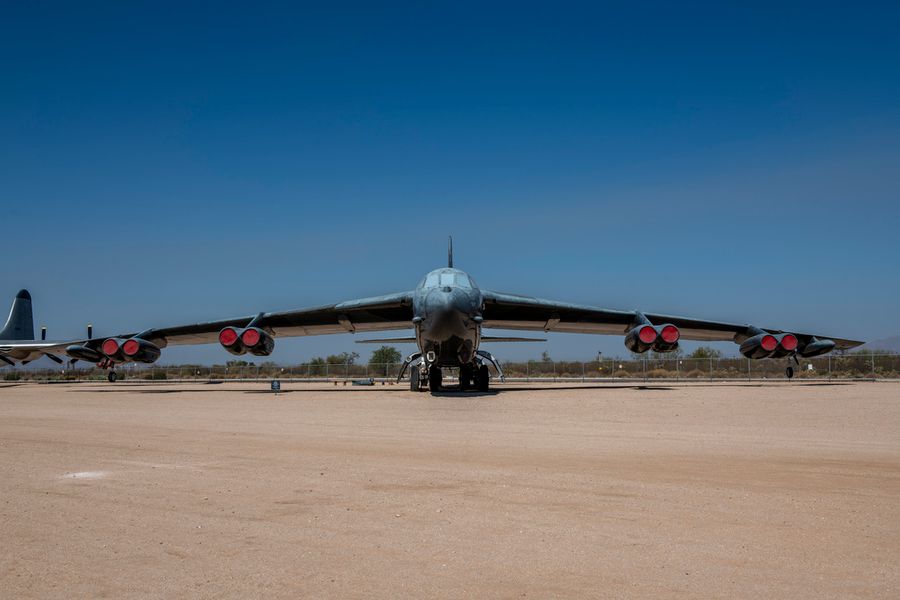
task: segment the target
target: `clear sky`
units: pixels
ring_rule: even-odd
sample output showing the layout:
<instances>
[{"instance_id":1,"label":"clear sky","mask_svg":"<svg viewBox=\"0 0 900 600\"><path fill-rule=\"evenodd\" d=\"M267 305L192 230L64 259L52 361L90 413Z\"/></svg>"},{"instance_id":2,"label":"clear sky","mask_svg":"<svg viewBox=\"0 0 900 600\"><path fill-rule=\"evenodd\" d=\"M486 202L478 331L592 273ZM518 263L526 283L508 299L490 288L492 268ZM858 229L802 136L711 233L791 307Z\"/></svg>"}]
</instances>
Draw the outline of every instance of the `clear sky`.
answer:
<instances>
[{"instance_id":1,"label":"clear sky","mask_svg":"<svg viewBox=\"0 0 900 600\"><path fill-rule=\"evenodd\" d=\"M635 308L866 339L900 333L900 241L900 7L897 3L757 3L727 8L718 3L517 3L246 3L5 3L0 21L0 232L0 297L5 305L22 286L33 291L37 324L47 323L52 338L81 335L88 321L104 333L321 304L412 288L425 271L444 264L446 235L455 236L457 265L469 271L482 287L615 308ZM554 335L547 345L495 345L499 358L537 356L544 348L562 359L626 353L620 338ZM371 351L347 336L280 341L273 359L286 363L343 350ZM167 350L164 361L225 360L220 348Z\"/></svg>"}]
</instances>

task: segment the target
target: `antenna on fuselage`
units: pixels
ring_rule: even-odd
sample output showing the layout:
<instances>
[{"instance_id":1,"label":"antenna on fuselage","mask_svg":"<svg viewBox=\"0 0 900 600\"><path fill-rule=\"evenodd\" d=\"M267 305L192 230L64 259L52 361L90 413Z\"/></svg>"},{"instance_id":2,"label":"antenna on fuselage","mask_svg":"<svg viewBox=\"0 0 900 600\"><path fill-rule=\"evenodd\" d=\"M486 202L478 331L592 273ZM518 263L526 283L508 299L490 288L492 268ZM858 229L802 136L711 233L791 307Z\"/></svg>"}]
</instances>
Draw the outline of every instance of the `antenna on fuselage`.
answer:
<instances>
[{"instance_id":1,"label":"antenna on fuselage","mask_svg":"<svg viewBox=\"0 0 900 600\"><path fill-rule=\"evenodd\" d=\"M448 241L448 267L453 269L453 247L452 236L449 236Z\"/></svg>"}]
</instances>

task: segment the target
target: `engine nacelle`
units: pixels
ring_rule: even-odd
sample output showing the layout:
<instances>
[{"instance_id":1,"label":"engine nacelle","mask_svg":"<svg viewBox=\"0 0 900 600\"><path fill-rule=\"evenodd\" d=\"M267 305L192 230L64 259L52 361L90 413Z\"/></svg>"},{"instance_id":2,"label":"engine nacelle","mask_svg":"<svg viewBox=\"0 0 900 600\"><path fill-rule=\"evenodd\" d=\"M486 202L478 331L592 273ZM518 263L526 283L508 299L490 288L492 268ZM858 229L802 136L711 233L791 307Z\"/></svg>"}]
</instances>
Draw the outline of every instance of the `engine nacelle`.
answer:
<instances>
[{"instance_id":1,"label":"engine nacelle","mask_svg":"<svg viewBox=\"0 0 900 600\"><path fill-rule=\"evenodd\" d=\"M274 338L265 331L259 328L253 327L248 327L241 334L241 341L246 350L252 354L258 356L269 356L274 349Z\"/></svg>"},{"instance_id":2,"label":"engine nacelle","mask_svg":"<svg viewBox=\"0 0 900 600\"><path fill-rule=\"evenodd\" d=\"M624 341L626 348L630 351L636 353L644 353L651 349L657 341L659 334L655 327L649 324L645 324L632 328L626 335Z\"/></svg>"},{"instance_id":3,"label":"engine nacelle","mask_svg":"<svg viewBox=\"0 0 900 600\"><path fill-rule=\"evenodd\" d=\"M761 333L746 339L740 346L740 351L745 357L753 359L761 359L769 357L777 350L779 344L778 340L774 335L767 333Z\"/></svg>"},{"instance_id":4,"label":"engine nacelle","mask_svg":"<svg viewBox=\"0 0 900 600\"><path fill-rule=\"evenodd\" d=\"M248 352L257 356L269 356L274 349L274 338L265 330L255 327L251 327L241 330L234 327L227 327L219 332L219 342L227 351L234 355L242 355Z\"/></svg>"},{"instance_id":5,"label":"engine nacelle","mask_svg":"<svg viewBox=\"0 0 900 600\"><path fill-rule=\"evenodd\" d=\"M142 339L134 337L124 342L121 346L121 350L126 362L154 363L160 357L161 351L159 347L152 343Z\"/></svg>"},{"instance_id":6,"label":"engine nacelle","mask_svg":"<svg viewBox=\"0 0 900 600\"><path fill-rule=\"evenodd\" d=\"M241 330L231 327L226 327L220 331L218 338L220 343L225 350L234 355L241 355L246 354L247 350L241 341Z\"/></svg>"},{"instance_id":7,"label":"engine nacelle","mask_svg":"<svg viewBox=\"0 0 900 600\"><path fill-rule=\"evenodd\" d=\"M677 349L680 336L680 331L674 325L668 324L657 326L646 323L631 329L626 335L624 340L626 348L635 353L644 353L651 349L656 352L663 353L671 352Z\"/></svg>"},{"instance_id":8,"label":"engine nacelle","mask_svg":"<svg viewBox=\"0 0 900 600\"><path fill-rule=\"evenodd\" d=\"M789 332L775 336L778 341L778 346L775 351L771 356L771 358L780 358L789 356L795 353L799 343L797 337Z\"/></svg>"},{"instance_id":9,"label":"engine nacelle","mask_svg":"<svg viewBox=\"0 0 900 600\"><path fill-rule=\"evenodd\" d=\"M107 338L101 345L101 350L104 355L115 362L126 362L126 359L122 351L122 347L126 340L119 338Z\"/></svg>"},{"instance_id":10,"label":"engine nacelle","mask_svg":"<svg viewBox=\"0 0 900 600\"><path fill-rule=\"evenodd\" d=\"M659 335L652 348L654 352L661 353L666 353L674 351L678 348L678 342L680 338L680 331L674 325L668 324L656 327Z\"/></svg>"},{"instance_id":11,"label":"engine nacelle","mask_svg":"<svg viewBox=\"0 0 900 600\"><path fill-rule=\"evenodd\" d=\"M834 341L829 339L822 340L812 337L808 343L801 348L798 352L803 358L809 358L825 354L832 351L836 345Z\"/></svg>"},{"instance_id":12,"label":"engine nacelle","mask_svg":"<svg viewBox=\"0 0 900 600\"><path fill-rule=\"evenodd\" d=\"M98 363L105 359L105 356L99 352L86 346L80 345L71 345L66 348L66 354L74 359L81 360L92 363Z\"/></svg>"}]
</instances>

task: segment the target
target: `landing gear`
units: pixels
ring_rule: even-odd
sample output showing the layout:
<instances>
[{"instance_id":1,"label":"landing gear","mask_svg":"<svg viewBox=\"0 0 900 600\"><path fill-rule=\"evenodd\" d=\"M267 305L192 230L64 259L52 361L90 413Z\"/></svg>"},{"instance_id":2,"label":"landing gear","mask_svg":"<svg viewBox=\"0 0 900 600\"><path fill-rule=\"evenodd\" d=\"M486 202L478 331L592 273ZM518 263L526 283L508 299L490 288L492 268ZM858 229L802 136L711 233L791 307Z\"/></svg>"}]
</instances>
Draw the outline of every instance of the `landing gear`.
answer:
<instances>
[{"instance_id":1,"label":"landing gear","mask_svg":"<svg viewBox=\"0 0 900 600\"><path fill-rule=\"evenodd\" d=\"M788 360L788 365L785 370L785 374L788 379L792 379L795 373L793 366L791 366L791 359L799 368L800 362L796 354L793 354Z\"/></svg>"},{"instance_id":2,"label":"landing gear","mask_svg":"<svg viewBox=\"0 0 900 600\"><path fill-rule=\"evenodd\" d=\"M410 391L422 391L422 388L420 378L420 371L418 367L413 367L410 372Z\"/></svg>"},{"instance_id":3,"label":"landing gear","mask_svg":"<svg viewBox=\"0 0 900 600\"><path fill-rule=\"evenodd\" d=\"M482 364L475 369L475 386L478 391L482 392L486 392L489 390L490 380L490 374L487 365Z\"/></svg>"},{"instance_id":4,"label":"landing gear","mask_svg":"<svg viewBox=\"0 0 900 600\"><path fill-rule=\"evenodd\" d=\"M118 377L116 372L114 371L110 371L107 376L107 378L110 383L114 383L117 381Z\"/></svg>"},{"instance_id":5,"label":"landing gear","mask_svg":"<svg viewBox=\"0 0 900 600\"><path fill-rule=\"evenodd\" d=\"M473 375L473 366L466 364L460 366L459 371L459 387L460 391L467 391L471 387Z\"/></svg>"},{"instance_id":6,"label":"landing gear","mask_svg":"<svg viewBox=\"0 0 900 600\"><path fill-rule=\"evenodd\" d=\"M429 375L428 379L429 383L429 388L432 393L436 392L441 390L442 384L442 373L440 368L436 365L432 365L429 369Z\"/></svg>"}]
</instances>

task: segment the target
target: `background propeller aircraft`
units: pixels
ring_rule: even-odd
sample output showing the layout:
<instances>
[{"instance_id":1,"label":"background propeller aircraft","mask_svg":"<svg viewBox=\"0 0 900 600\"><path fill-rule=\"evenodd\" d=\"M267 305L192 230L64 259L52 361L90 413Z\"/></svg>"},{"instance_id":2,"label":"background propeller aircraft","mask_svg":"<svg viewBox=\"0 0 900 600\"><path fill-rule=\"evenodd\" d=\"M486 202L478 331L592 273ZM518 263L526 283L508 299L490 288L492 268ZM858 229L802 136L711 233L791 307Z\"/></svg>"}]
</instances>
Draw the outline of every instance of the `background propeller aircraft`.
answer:
<instances>
[{"instance_id":1,"label":"background propeller aircraft","mask_svg":"<svg viewBox=\"0 0 900 600\"><path fill-rule=\"evenodd\" d=\"M539 339L483 336L484 329L623 335L626 348L634 353L675 351L680 340L721 341L730 340L740 345L740 352L750 359L811 357L859 346L864 342L826 336L651 313L607 309L482 290L467 273L454 267L451 239L447 267L430 271L412 291L354 300L326 306L280 312L262 312L256 315L200 323L158 328L94 339L89 325L87 339L48 342L43 328L40 342L34 339L31 295L23 289L16 296L7 322L0 334L0 360L14 366L16 360L24 364L46 355L61 365L64 355L109 369L108 381L116 381L115 365L130 362L153 363L159 359L162 349L170 345L218 343L233 355L269 356L274 350L276 338L283 337L412 329L413 337L364 340L368 343L415 342L419 350L407 356L397 380L409 369L411 390L441 390L443 368L459 368L459 389L489 389L491 364L502 379L500 362L479 347L483 341L543 341ZM792 378L793 370L789 363L785 373Z\"/></svg>"}]
</instances>

